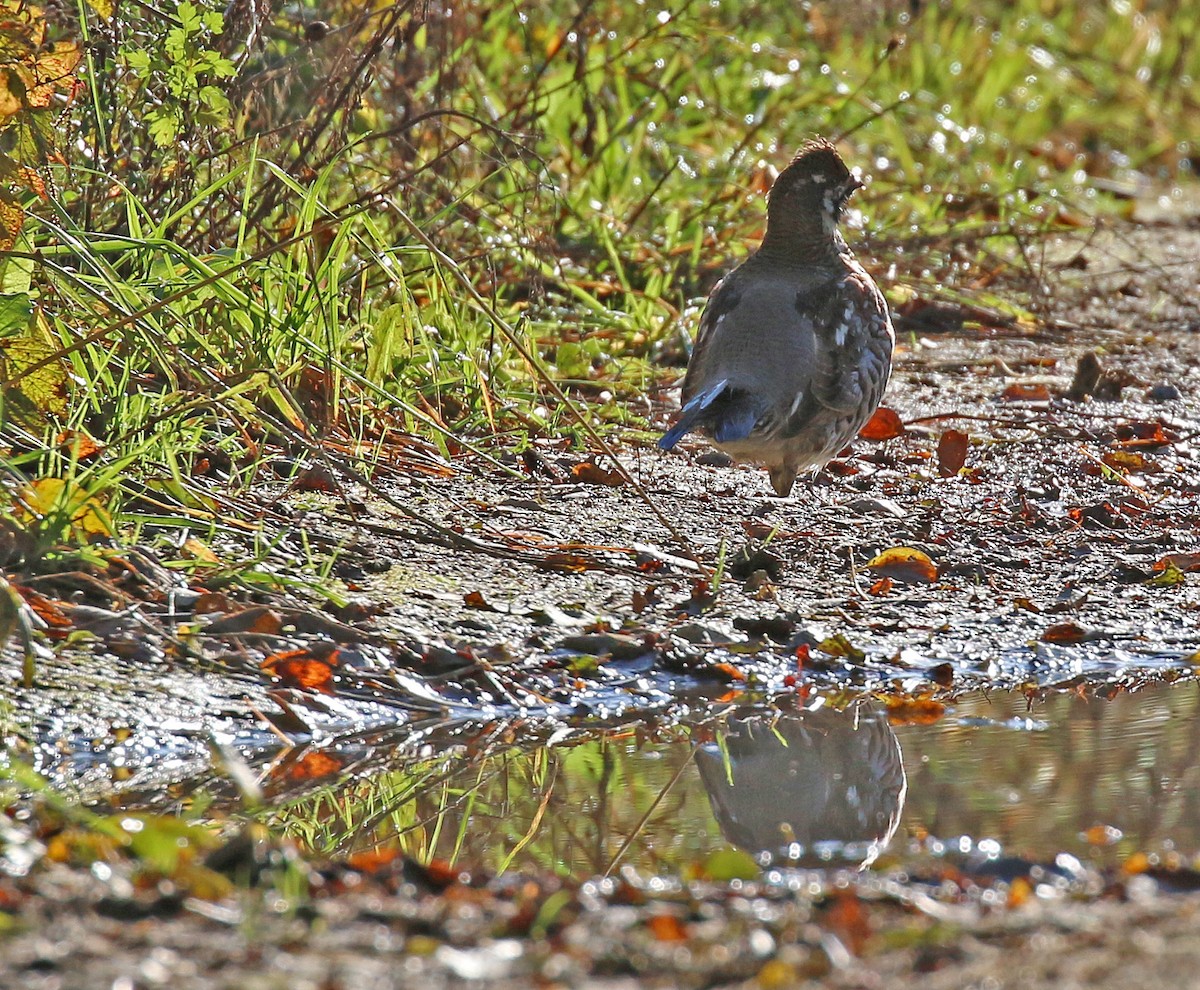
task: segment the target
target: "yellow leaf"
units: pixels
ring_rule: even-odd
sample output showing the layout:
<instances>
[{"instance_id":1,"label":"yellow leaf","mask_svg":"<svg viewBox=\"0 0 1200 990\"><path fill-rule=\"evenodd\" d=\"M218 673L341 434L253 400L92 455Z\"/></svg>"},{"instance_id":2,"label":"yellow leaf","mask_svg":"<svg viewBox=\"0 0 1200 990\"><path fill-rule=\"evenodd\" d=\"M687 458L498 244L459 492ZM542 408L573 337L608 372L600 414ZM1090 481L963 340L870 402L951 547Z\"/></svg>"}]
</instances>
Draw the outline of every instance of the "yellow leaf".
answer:
<instances>
[{"instance_id":1,"label":"yellow leaf","mask_svg":"<svg viewBox=\"0 0 1200 990\"><path fill-rule=\"evenodd\" d=\"M937 580L938 574L937 568L929 556L919 550L909 547L899 546L887 549L871 560L866 566L879 574L901 582L920 583L932 583Z\"/></svg>"},{"instance_id":2,"label":"yellow leaf","mask_svg":"<svg viewBox=\"0 0 1200 990\"><path fill-rule=\"evenodd\" d=\"M35 480L19 492L17 511L24 519L62 528L63 534L75 537L111 536L113 532L112 518L104 507L75 483L64 479L50 477Z\"/></svg>"},{"instance_id":3,"label":"yellow leaf","mask_svg":"<svg viewBox=\"0 0 1200 990\"><path fill-rule=\"evenodd\" d=\"M49 341L49 329L39 314L37 329L31 329L18 336L4 338L0 343L0 380L11 382L15 377L32 368L37 368L25 375L11 387L44 415L65 417L69 412L68 394L69 378L66 365L57 355L60 349Z\"/></svg>"}]
</instances>

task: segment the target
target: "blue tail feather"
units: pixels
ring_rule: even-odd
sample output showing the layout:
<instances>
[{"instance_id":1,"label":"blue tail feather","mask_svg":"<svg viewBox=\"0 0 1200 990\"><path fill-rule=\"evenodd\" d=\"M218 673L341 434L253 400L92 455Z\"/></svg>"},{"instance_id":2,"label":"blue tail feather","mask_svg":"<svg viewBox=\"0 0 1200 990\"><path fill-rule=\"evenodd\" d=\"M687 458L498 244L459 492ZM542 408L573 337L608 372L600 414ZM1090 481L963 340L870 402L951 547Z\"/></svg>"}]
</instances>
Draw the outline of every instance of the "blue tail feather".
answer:
<instances>
[{"instance_id":1,"label":"blue tail feather","mask_svg":"<svg viewBox=\"0 0 1200 990\"><path fill-rule=\"evenodd\" d=\"M683 407L679 420L659 441L658 446L664 450L671 450L685 434L700 426L708 426L716 442L726 442L745 438L750 434L761 415L759 404L752 401L748 394L730 389L728 379L722 379L695 396Z\"/></svg>"}]
</instances>

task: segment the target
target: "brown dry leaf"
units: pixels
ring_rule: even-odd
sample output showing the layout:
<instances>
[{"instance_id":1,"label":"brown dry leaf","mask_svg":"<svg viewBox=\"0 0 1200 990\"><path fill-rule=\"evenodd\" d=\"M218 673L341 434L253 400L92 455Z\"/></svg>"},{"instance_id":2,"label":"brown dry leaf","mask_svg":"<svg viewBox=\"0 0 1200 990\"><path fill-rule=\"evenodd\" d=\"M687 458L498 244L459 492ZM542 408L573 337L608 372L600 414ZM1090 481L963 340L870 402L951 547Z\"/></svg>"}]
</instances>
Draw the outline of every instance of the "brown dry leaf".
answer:
<instances>
[{"instance_id":1,"label":"brown dry leaf","mask_svg":"<svg viewBox=\"0 0 1200 990\"><path fill-rule=\"evenodd\" d=\"M902 697L889 697L885 700L888 720L891 725L931 725L939 721L945 714L945 705L930 698Z\"/></svg>"},{"instance_id":2,"label":"brown dry leaf","mask_svg":"<svg viewBox=\"0 0 1200 990\"><path fill-rule=\"evenodd\" d=\"M311 751L286 768L286 773L288 778L295 781L307 781L314 780L334 774L343 769L343 764L341 760L332 754L321 751Z\"/></svg>"},{"instance_id":3,"label":"brown dry leaf","mask_svg":"<svg viewBox=\"0 0 1200 990\"><path fill-rule=\"evenodd\" d=\"M1014 383L1005 388L1000 397L1001 401L1012 402L1042 402L1051 400L1051 394L1048 387L1043 384L1034 384Z\"/></svg>"},{"instance_id":4,"label":"brown dry leaf","mask_svg":"<svg viewBox=\"0 0 1200 990\"><path fill-rule=\"evenodd\" d=\"M12 197L6 190L0 189L0 251L10 251L16 243L26 217L24 210Z\"/></svg>"},{"instance_id":5,"label":"brown dry leaf","mask_svg":"<svg viewBox=\"0 0 1200 990\"><path fill-rule=\"evenodd\" d=\"M1052 625L1043 632L1041 640L1048 643L1071 644L1083 642L1090 637L1088 631L1076 622L1065 622Z\"/></svg>"},{"instance_id":6,"label":"brown dry leaf","mask_svg":"<svg viewBox=\"0 0 1200 990\"><path fill-rule=\"evenodd\" d=\"M547 569L572 573L581 573L593 568L601 566L597 561L581 554L573 553L559 552L548 554L538 562L538 566Z\"/></svg>"},{"instance_id":7,"label":"brown dry leaf","mask_svg":"<svg viewBox=\"0 0 1200 990\"><path fill-rule=\"evenodd\" d=\"M891 408L880 406L858 433L859 437L863 439L875 441L884 441L905 435L905 429L902 421L897 413Z\"/></svg>"},{"instance_id":8,"label":"brown dry leaf","mask_svg":"<svg viewBox=\"0 0 1200 990\"><path fill-rule=\"evenodd\" d=\"M824 921L854 956L862 956L871 935L866 903L853 891L840 891L835 896L832 904L824 915Z\"/></svg>"},{"instance_id":9,"label":"brown dry leaf","mask_svg":"<svg viewBox=\"0 0 1200 990\"><path fill-rule=\"evenodd\" d=\"M889 593L894 583L891 577L883 576L874 582L868 590L868 593L873 596L883 596Z\"/></svg>"},{"instance_id":10,"label":"brown dry leaf","mask_svg":"<svg viewBox=\"0 0 1200 990\"><path fill-rule=\"evenodd\" d=\"M292 484L297 491L307 492L336 493L340 490L337 481L330 469L324 465L317 465L305 469L298 474Z\"/></svg>"},{"instance_id":11,"label":"brown dry leaf","mask_svg":"<svg viewBox=\"0 0 1200 990\"><path fill-rule=\"evenodd\" d=\"M31 609L47 626L46 635L52 638L63 638L74 625L61 606L67 606L67 603L51 599L26 586L17 584L12 587Z\"/></svg>"},{"instance_id":12,"label":"brown dry leaf","mask_svg":"<svg viewBox=\"0 0 1200 990\"><path fill-rule=\"evenodd\" d=\"M618 472L602 468L593 461L588 460L575 465L571 469L571 477L575 482L610 487L620 487L626 483L625 478Z\"/></svg>"},{"instance_id":13,"label":"brown dry leaf","mask_svg":"<svg viewBox=\"0 0 1200 990\"><path fill-rule=\"evenodd\" d=\"M64 455L78 461L82 461L92 458L106 449L104 445L100 444L85 432L76 430L65 430L60 432L56 438L56 443Z\"/></svg>"},{"instance_id":14,"label":"brown dry leaf","mask_svg":"<svg viewBox=\"0 0 1200 990\"><path fill-rule=\"evenodd\" d=\"M880 575L898 581L910 583L934 583L938 577L938 571L936 566L928 555L915 548L900 546L887 549L871 560L866 566Z\"/></svg>"},{"instance_id":15,"label":"brown dry leaf","mask_svg":"<svg viewBox=\"0 0 1200 990\"><path fill-rule=\"evenodd\" d=\"M495 609L486 599L482 592L478 590L474 590L464 595L464 604L469 607L489 611L495 611Z\"/></svg>"},{"instance_id":16,"label":"brown dry leaf","mask_svg":"<svg viewBox=\"0 0 1200 990\"><path fill-rule=\"evenodd\" d=\"M1141 421L1132 421L1126 424L1121 424L1116 428L1117 442L1120 446L1129 449L1156 448L1172 444L1178 437L1172 437L1164 433L1162 424L1157 422Z\"/></svg>"},{"instance_id":17,"label":"brown dry leaf","mask_svg":"<svg viewBox=\"0 0 1200 990\"><path fill-rule=\"evenodd\" d=\"M333 667L336 662L336 651L326 660L317 660L308 650L300 649L272 654L263 661L262 668L272 673L286 686L317 691L328 694L334 694L332 686L334 674Z\"/></svg>"},{"instance_id":18,"label":"brown dry leaf","mask_svg":"<svg viewBox=\"0 0 1200 990\"><path fill-rule=\"evenodd\" d=\"M689 938L685 927L681 920L672 914L656 914L647 919L646 925L656 940L662 942L683 942Z\"/></svg>"},{"instance_id":19,"label":"brown dry leaf","mask_svg":"<svg viewBox=\"0 0 1200 990\"><path fill-rule=\"evenodd\" d=\"M231 599L225 594L221 592L207 592L200 595L193 607L193 613L197 615L215 613L232 613L235 607Z\"/></svg>"},{"instance_id":20,"label":"brown dry leaf","mask_svg":"<svg viewBox=\"0 0 1200 990\"><path fill-rule=\"evenodd\" d=\"M242 634L249 633L261 635L280 635L283 622L280 614L265 606L254 606L235 613L229 614L208 624L206 632L216 635L227 634Z\"/></svg>"},{"instance_id":21,"label":"brown dry leaf","mask_svg":"<svg viewBox=\"0 0 1200 990\"><path fill-rule=\"evenodd\" d=\"M929 670L929 678L936 684L943 687L949 687L953 684L955 675L953 666L949 662L944 662L934 667Z\"/></svg>"},{"instance_id":22,"label":"brown dry leaf","mask_svg":"<svg viewBox=\"0 0 1200 990\"><path fill-rule=\"evenodd\" d=\"M401 855L400 850L395 847L376 849L354 854L348 857L346 861L346 867L361 873L374 874L378 872L384 867L389 866L395 862Z\"/></svg>"},{"instance_id":23,"label":"brown dry leaf","mask_svg":"<svg viewBox=\"0 0 1200 990\"><path fill-rule=\"evenodd\" d=\"M939 439L937 450L939 469L941 475L947 477L956 475L965 465L966 457L969 445L969 436L964 432L957 430L951 429L944 432Z\"/></svg>"},{"instance_id":24,"label":"brown dry leaf","mask_svg":"<svg viewBox=\"0 0 1200 990\"><path fill-rule=\"evenodd\" d=\"M1165 571L1173 567L1184 573L1200 571L1200 552L1194 553L1179 553L1166 555L1154 563L1151 570L1158 571Z\"/></svg>"},{"instance_id":25,"label":"brown dry leaf","mask_svg":"<svg viewBox=\"0 0 1200 990\"><path fill-rule=\"evenodd\" d=\"M1120 450L1104 453L1101 458L1102 462L1109 467L1119 471L1142 473L1159 473L1161 469L1158 464L1133 450Z\"/></svg>"},{"instance_id":26,"label":"brown dry leaf","mask_svg":"<svg viewBox=\"0 0 1200 990\"><path fill-rule=\"evenodd\" d=\"M1017 877L1010 883L1007 900L1007 908L1018 908L1029 902L1034 896L1033 886L1027 877Z\"/></svg>"},{"instance_id":27,"label":"brown dry leaf","mask_svg":"<svg viewBox=\"0 0 1200 990\"><path fill-rule=\"evenodd\" d=\"M746 674L730 663L722 662L711 665L709 669L717 671L725 675L730 681L746 681Z\"/></svg>"}]
</instances>

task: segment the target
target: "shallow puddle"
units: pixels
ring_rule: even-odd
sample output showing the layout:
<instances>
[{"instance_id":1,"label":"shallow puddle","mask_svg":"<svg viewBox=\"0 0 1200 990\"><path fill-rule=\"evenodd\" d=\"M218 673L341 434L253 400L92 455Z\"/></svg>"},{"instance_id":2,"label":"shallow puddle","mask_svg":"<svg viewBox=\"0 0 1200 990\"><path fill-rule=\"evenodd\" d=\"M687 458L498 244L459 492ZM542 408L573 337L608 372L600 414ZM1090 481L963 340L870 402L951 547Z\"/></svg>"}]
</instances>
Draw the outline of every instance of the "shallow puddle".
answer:
<instances>
[{"instance_id":1,"label":"shallow puddle","mask_svg":"<svg viewBox=\"0 0 1200 990\"><path fill-rule=\"evenodd\" d=\"M726 878L755 872L757 864L902 863L913 855L949 855L970 863L1050 862L1062 853L1103 866L1123 861L1134 852L1191 854L1200 849L1200 693L1194 682L1117 693L1113 700L1058 694L1030 703L1019 693L970 694L957 699L934 725L891 724L883 708L859 701L839 710L834 699L811 697L789 712L741 707L719 720L660 730L645 726L576 739L525 739L520 722L476 726L454 756L419 759L400 769L365 770L381 753L360 749L359 776L291 801L273 817L318 849L358 852L395 844L422 861L438 860L473 873L544 869L581 880L630 866L645 876ZM277 799L286 801L287 781L303 781L311 751L273 769Z\"/></svg>"}]
</instances>

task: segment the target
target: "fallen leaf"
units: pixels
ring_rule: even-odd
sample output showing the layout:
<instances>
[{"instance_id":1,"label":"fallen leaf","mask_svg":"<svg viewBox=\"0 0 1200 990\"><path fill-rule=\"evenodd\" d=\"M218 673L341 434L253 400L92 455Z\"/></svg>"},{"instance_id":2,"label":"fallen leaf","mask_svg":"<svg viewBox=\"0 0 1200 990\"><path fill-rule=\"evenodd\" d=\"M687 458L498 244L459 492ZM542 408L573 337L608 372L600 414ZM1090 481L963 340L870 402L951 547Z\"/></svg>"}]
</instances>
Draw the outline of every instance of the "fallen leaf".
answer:
<instances>
[{"instance_id":1,"label":"fallen leaf","mask_svg":"<svg viewBox=\"0 0 1200 990\"><path fill-rule=\"evenodd\" d=\"M497 611L486 599L482 592L478 590L474 590L464 595L464 603L467 607L488 611Z\"/></svg>"},{"instance_id":2,"label":"fallen leaf","mask_svg":"<svg viewBox=\"0 0 1200 990\"><path fill-rule=\"evenodd\" d=\"M207 592L200 595L193 607L193 613L197 615L215 613L232 613L235 607L231 599L222 592Z\"/></svg>"},{"instance_id":3,"label":"fallen leaf","mask_svg":"<svg viewBox=\"0 0 1200 990\"><path fill-rule=\"evenodd\" d=\"M938 571L936 566L928 555L915 548L900 546L890 548L873 558L866 566L882 576L908 583L934 583L938 577Z\"/></svg>"},{"instance_id":4,"label":"fallen leaf","mask_svg":"<svg viewBox=\"0 0 1200 990\"><path fill-rule=\"evenodd\" d=\"M893 586L893 581L891 577L883 576L874 582L868 590L868 593L873 596L883 596L889 593Z\"/></svg>"},{"instance_id":5,"label":"fallen leaf","mask_svg":"<svg viewBox=\"0 0 1200 990\"><path fill-rule=\"evenodd\" d=\"M706 858L698 872L702 878L725 883L736 880L750 881L759 877L762 871L756 859L746 851L730 847L715 850Z\"/></svg>"},{"instance_id":6,"label":"fallen leaf","mask_svg":"<svg viewBox=\"0 0 1200 990\"><path fill-rule=\"evenodd\" d=\"M323 464L306 468L297 475L293 483L295 490L299 491L329 493L336 493L339 489L337 481L330 469Z\"/></svg>"},{"instance_id":7,"label":"fallen leaf","mask_svg":"<svg viewBox=\"0 0 1200 990\"><path fill-rule=\"evenodd\" d=\"M619 487L626 484L626 480L619 472L602 468L593 461L588 460L575 465L571 469L572 479L580 483L612 487Z\"/></svg>"},{"instance_id":8,"label":"fallen leaf","mask_svg":"<svg viewBox=\"0 0 1200 990\"><path fill-rule=\"evenodd\" d=\"M949 662L944 662L930 669L929 674L930 680L942 687L950 687L953 683L955 674L953 666Z\"/></svg>"},{"instance_id":9,"label":"fallen leaf","mask_svg":"<svg viewBox=\"0 0 1200 990\"><path fill-rule=\"evenodd\" d=\"M871 933L866 904L855 892L847 890L838 892L835 896L832 904L825 913L824 920L830 929L853 955L861 957L870 938Z\"/></svg>"},{"instance_id":10,"label":"fallen leaf","mask_svg":"<svg viewBox=\"0 0 1200 990\"><path fill-rule=\"evenodd\" d=\"M343 769L343 762L330 753L319 751L310 751L294 763L286 767L286 774L288 779L296 781L311 781L334 774Z\"/></svg>"},{"instance_id":11,"label":"fallen leaf","mask_svg":"<svg viewBox=\"0 0 1200 990\"><path fill-rule=\"evenodd\" d=\"M1016 908L1028 903L1034 895L1034 888L1027 877L1017 877L1010 883L1007 900L1007 908Z\"/></svg>"},{"instance_id":12,"label":"fallen leaf","mask_svg":"<svg viewBox=\"0 0 1200 990\"><path fill-rule=\"evenodd\" d=\"M262 635L278 635L282 630L282 618L280 614L264 606L254 606L235 613L226 615L208 625L206 632L216 635L252 633Z\"/></svg>"},{"instance_id":13,"label":"fallen leaf","mask_svg":"<svg viewBox=\"0 0 1200 990\"><path fill-rule=\"evenodd\" d=\"M1051 400L1051 394L1047 386L1043 384L1034 384L1014 383L1005 388L1000 397L1001 401L1012 402L1042 402Z\"/></svg>"},{"instance_id":14,"label":"fallen leaf","mask_svg":"<svg viewBox=\"0 0 1200 990\"><path fill-rule=\"evenodd\" d=\"M1090 633L1076 622L1065 622L1052 625L1043 632L1041 640L1048 643L1071 644L1084 642L1090 638L1095 638L1094 634Z\"/></svg>"},{"instance_id":15,"label":"fallen leaf","mask_svg":"<svg viewBox=\"0 0 1200 990\"><path fill-rule=\"evenodd\" d=\"M866 656L865 652L852 644L844 634L838 633L822 641L817 648L822 652L830 656L841 657L856 663L860 663L865 660Z\"/></svg>"},{"instance_id":16,"label":"fallen leaf","mask_svg":"<svg viewBox=\"0 0 1200 990\"><path fill-rule=\"evenodd\" d=\"M1141 421L1132 421L1125 424L1118 425L1116 429L1117 443L1126 449L1155 448L1169 445L1179 438L1169 436L1164 433L1162 424L1157 422Z\"/></svg>"},{"instance_id":17,"label":"fallen leaf","mask_svg":"<svg viewBox=\"0 0 1200 990\"><path fill-rule=\"evenodd\" d=\"M1139 851L1133 853L1126 859L1122 865L1122 871L1128 875L1139 875L1149 870L1152 864L1149 858L1144 852Z\"/></svg>"},{"instance_id":18,"label":"fallen leaf","mask_svg":"<svg viewBox=\"0 0 1200 990\"><path fill-rule=\"evenodd\" d=\"M37 521L41 526L55 527L87 542L90 538L111 536L113 531L112 520L104 506L75 482L59 478L45 477L29 483L19 493L17 511L24 522Z\"/></svg>"},{"instance_id":19,"label":"fallen leaf","mask_svg":"<svg viewBox=\"0 0 1200 990\"><path fill-rule=\"evenodd\" d=\"M1155 571L1164 571L1173 567L1185 573L1200 571L1200 553L1177 553L1167 555L1158 560L1151 568Z\"/></svg>"},{"instance_id":20,"label":"fallen leaf","mask_svg":"<svg viewBox=\"0 0 1200 990\"><path fill-rule=\"evenodd\" d=\"M394 847L375 849L354 854L348 857L345 866L357 872L371 874L379 872L382 868L393 864L401 855L400 850Z\"/></svg>"},{"instance_id":21,"label":"fallen leaf","mask_svg":"<svg viewBox=\"0 0 1200 990\"><path fill-rule=\"evenodd\" d=\"M79 461L85 461L95 456L106 449L85 432L77 430L65 430L60 432L56 438L56 443L66 457Z\"/></svg>"},{"instance_id":22,"label":"fallen leaf","mask_svg":"<svg viewBox=\"0 0 1200 990\"><path fill-rule=\"evenodd\" d=\"M1178 566L1169 565L1144 583L1148 585L1158 587L1174 587L1186 583L1186 575Z\"/></svg>"},{"instance_id":23,"label":"fallen leaf","mask_svg":"<svg viewBox=\"0 0 1200 990\"><path fill-rule=\"evenodd\" d=\"M890 697L885 699L888 722L892 725L931 725L939 721L945 715L945 704L929 698Z\"/></svg>"},{"instance_id":24,"label":"fallen leaf","mask_svg":"<svg viewBox=\"0 0 1200 990\"><path fill-rule=\"evenodd\" d=\"M334 676L333 666L336 662L336 650L331 654L329 660L318 660L308 650L300 649L272 654L263 661L262 667L275 675L284 685L333 695L332 683Z\"/></svg>"},{"instance_id":25,"label":"fallen leaf","mask_svg":"<svg viewBox=\"0 0 1200 990\"><path fill-rule=\"evenodd\" d=\"M681 920L672 914L656 914L647 919L646 925L656 940L662 942L681 942L686 941L688 937L686 929Z\"/></svg>"},{"instance_id":26,"label":"fallen leaf","mask_svg":"<svg viewBox=\"0 0 1200 990\"><path fill-rule=\"evenodd\" d=\"M1113 845L1123 837L1121 830L1109 825L1097 824L1086 830L1082 835L1088 844L1096 847Z\"/></svg>"},{"instance_id":27,"label":"fallen leaf","mask_svg":"<svg viewBox=\"0 0 1200 990\"><path fill-rule=\"evenodd\" d=\"M1143 473L1158 473L1162 470L1158 464L1133 450L1124 449L1116 451L1111 451L1102 455L1101 460L1107 466L1119 471Z\"/></svg>"},{"instance_id":28,"label":"fallen leaf","mask_svg":"<svg viewBox=\"0 0 1200 990\"><path fill-rule=\"evenodd\" d=\"M937 450L937 455L940 473L945 477L954 476L965 466L966 457L969 445L969 436L964 432L952 429L944 432L939 439Z\"/></svg>"},{"instance_id":29,"label":"fallen leaf","mask_svg":"<svg viewBox=\"0 0 1200 990\"><path fill-rule=\"evenodd\" d=\"M880 406L858 433L859 437L863 439L875 441L884 441L905 435L905 429L902 421L897 413L891 408Z\"/></svg>"}]
</instances>

